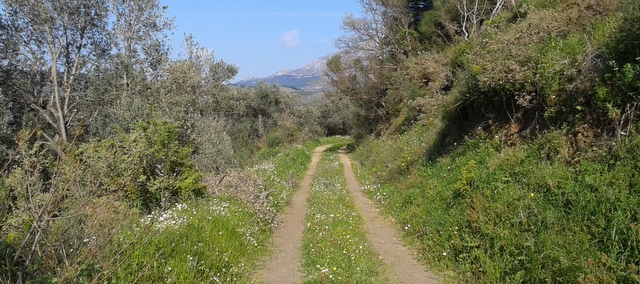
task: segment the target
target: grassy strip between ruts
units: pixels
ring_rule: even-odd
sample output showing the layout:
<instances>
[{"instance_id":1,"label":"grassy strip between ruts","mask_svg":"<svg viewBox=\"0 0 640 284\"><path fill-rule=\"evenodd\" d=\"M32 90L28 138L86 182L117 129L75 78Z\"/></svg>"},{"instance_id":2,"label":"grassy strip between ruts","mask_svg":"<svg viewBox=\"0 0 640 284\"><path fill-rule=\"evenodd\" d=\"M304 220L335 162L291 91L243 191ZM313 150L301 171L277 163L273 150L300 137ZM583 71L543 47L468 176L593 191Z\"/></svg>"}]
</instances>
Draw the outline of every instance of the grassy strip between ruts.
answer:
<instances>
[{"instance_id":1,"label":"grassy strip between ruts","mask_svg":"<svg viewBox=\"0 0 640 284\"><path fill-rule=\"evenodd\" d=\"M99 272L101 279L116 283L250 283L252 273L260 259L268 253L268 242L271 236L273 223L244 200L231 194L220 196L213 195L203 199L193 200L177 205L172 209L140 218L131 229L121 233L114 254L112 268ZM250 170L264 182L264 188L255 188L255 195L269 192L266 206L268 211L278 213L283 210L305 173L310 162L312 150L321 145L339 143L350 140L346 137L335 137L310 142L301 147L267 149L260 155L261 161ZM91 271L78 273L97 273Z\"/></svg>"},{"instance_id":2,"label":"grassy strip between ruts","mask_svg":"<svg viewBox=\"0 0 640 284\"><path fill-rule=\"evenodd\" d=\"M342 164L338 160L337 154L325 153L317 167L316 176L312 184L309 202L309 209L306 219L307 225L304 232L303 251L304 256L303 267L307 277L305 283L389 283L382 274L383 266L377 255L366 242L366 235L363 225L363 219L357 211L347 190L345 184Z\"/></svg>"}]
</instances>

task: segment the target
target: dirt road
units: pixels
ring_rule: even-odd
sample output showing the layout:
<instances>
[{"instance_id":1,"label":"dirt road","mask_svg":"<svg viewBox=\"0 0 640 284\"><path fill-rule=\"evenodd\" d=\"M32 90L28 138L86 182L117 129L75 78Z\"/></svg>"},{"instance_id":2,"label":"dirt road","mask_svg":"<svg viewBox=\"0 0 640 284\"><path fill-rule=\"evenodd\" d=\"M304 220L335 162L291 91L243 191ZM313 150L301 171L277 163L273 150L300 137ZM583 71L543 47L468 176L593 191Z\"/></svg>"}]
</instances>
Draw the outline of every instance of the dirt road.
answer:
<instances>
[{"instance_id":1,"label":"dirt road","mask_svg":"<svg viewBox=\"0 0 640 284\"><path fill-rule=\"evenodd\" d=\"M322 153L328 146L322 146L317 148L313 151L311 163L307 172L299 188L293 196L290 204L285 210L282 226L274 233L274 240L275 250L272 258L268 261L263 269L258 273L257 282L270 283L294 284L301 283L304 276L301 267L301 249L304 227L304 221L308 206L308 201L311 183L318 163Z\"/></svg>"},{"instance_id":2,"label":"dirt road","mask_svg":"<svg viewBox=\"0 0 640 284\"><path fill-rule=\"evenodd\" d=\"M396 283L416 283L427 284L440 282L439 278L429 272L412 257L412 253L402 245L397 231L393 229L388 221L381 217L374 205L362 192L359 184L353 172L350 160L346 153L340 152L340 159L344 166L347 186L352 195L356 206L365 221L365 228L367 232L367 241L375 250L388 268L389 278ZM289 206L285 211L282 225L274 235L275 252L262 270L257 273L256 283L302 283L304 277L301 266L302 252L301 248L304 228L304 220L307 210L311 183L318 163L323 152L328 146L323 146L314 150L311 163L298 191L294 195Z\"/></svg>"}]
</instances>

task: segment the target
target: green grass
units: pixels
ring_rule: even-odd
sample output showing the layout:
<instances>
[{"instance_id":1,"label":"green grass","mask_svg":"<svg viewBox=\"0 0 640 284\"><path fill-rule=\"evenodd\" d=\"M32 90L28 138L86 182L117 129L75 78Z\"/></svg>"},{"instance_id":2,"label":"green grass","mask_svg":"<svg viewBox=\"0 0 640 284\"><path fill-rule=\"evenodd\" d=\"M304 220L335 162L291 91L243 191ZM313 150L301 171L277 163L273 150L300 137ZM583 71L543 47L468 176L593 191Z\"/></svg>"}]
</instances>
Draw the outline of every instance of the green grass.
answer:
<instances>
[{"instance_id":1,"label":"green grass","mask_svg":"<svg viewBox=\"0 0 640 284\"><path fill-rule=\"evenodd\" d=\"M253 272L269 251L268 245L273 229L272 219L264 218L266 212L259 212L246 200L232 196L210 196L203 199L195 199L165 211L160 211L142 218L129 230L120 233L118 243L114 244L113 261L106 269L88 270L79 273L91 275L100 274L98 278L117 283L157 283L162 282L185 283L250 283ZM256 194L269 192L266 208L270 216L282 212L305 174L311 159L311 152L316 146L335 143L345 143L349 137L323 139L308 143L301 147L265 149L260 155L261 161L250 169L264 182L264 187L255 189Z\"/></svg>"},{"instance_id":2,"label":"green grass","mask_svg":"<svg viewBox=\"0 0 640 284\"><path fill-rule=\"evenodd\" d=\"M316 140L305 144L305 148L309 150L313 150L315 148L319 146L326 145L332 145L325 151L330 151L339 149L352 143L352 138L348 136L334 136L332 137L328 137Z\"/></svg>"},{"instance_id":3,"label":"green grass","mask_svg":"<svg viewBox=\"0 0 640 284\"><path fill-rule=\"evenodd\" d=\"M304 270L307 276L305 283L388 283L381 273L382 269L382 264L377 255L366 242L366 234L363 227L363 220L357 211L347 190L345 184L342 164L338 160L336 154L324 153L316 172L316 176L312 184L308 213L306 218L307 226L304 231L303 252L304 257L303 264Z\"/></svg>"},{"instance_id":4,"label":"green grass","mask_svg":"<svg viewBox=\"0 0 640 284\"><path fill-rule=\"evenodd\" d=\"M269 228L263 225L256 214L250 211L246 205L236 200L227 198L221 199L212 198L201 200L194 200L177 206L171 210L142 218L136 228L122 235L121 246L126 248L120 255L124 261L108 279L115 283L158 283L162 282L177 283L248 283L257 257L265 254L265 245L269 237ZM126 246L132 241L136 243L132 246Z\"/></svg>"},{"instance_id":5,"label":"green grass","mask_svg":"<svg viewBox=\"0 0 640 284\"><path fill-rule=\"evenodd\" d=\"M405 238L417 249L423 260L438 269L454 271L456 275L455 281L469 283L542 283L546 282L621 283L638 282L640 258L640 186L638 173L640 162L636 150L640 145L640 136L633 135L611 152L598 152L584 153L582 158L567 162L568 140L558 133L552 133L526 145L507 147L498 139L481 135L467 141L451 153L431 162L417 161L406 170L391 176L378 174L379 170L399 159L387 160L371 157L372 148L387 147L387 141L373 141L358 150L354 156L362 165L356 171L371 198L375 200L403 226ZM409 143L416 137L409 133L396 142Z\"/></svg>"}]
</instances>

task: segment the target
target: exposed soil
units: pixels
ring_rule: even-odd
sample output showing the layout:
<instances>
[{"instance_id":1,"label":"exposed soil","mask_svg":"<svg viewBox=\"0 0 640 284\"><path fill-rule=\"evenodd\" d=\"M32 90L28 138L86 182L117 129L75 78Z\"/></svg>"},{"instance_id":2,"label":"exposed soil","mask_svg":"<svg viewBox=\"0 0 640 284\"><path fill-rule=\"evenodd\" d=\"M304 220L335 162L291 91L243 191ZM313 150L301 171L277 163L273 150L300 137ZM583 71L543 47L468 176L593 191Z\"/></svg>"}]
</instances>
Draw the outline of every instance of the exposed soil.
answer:
<instances>
[{"instance_id":1,"label":"exposed soil","mask_svg":"<svg viewBox=\"0 0 640 284\"><path fill-rule=\"evenodd\" d=\"M401 244L398 232L390 226L390 222L386 220L381 216L371 200L364 195L352 169L351 163L349 158L344 152L340 152L340 158L345 168L345 176L347 187L353 196L355 204L364 220L367 233L367 241L380 256L383 261L390 269L390 278L396 283L420 283L427 284L440 282L439 278L435 275L426 271L426 267L417 262L412 256L412 252Z\"/></svg>"},{"instance_id":2,"label":"exposed soil","mask_svg":"<svg viewBox=\"0 0 640 284\"><path fill-rule=\"evenodd\" d=\"M367 241L379 255L387 267L386 271L390 274L389 278L395 283L440 283L439 278L429 272L413 258L411 253L399 240L397 231L392 228L389 222L380 215L371 201L362 193L361 188L353 172L349 158L346 154L341 152L340 157L345 169L345 175L347 186L353 197L355 204L365 221L365 228L367 232ZM274 241L275 250L273 256L268 260L263 269L256 274L256 283L302 283L304 276L301 266L301 249L304 227L304 220L308 207L308 202L311 182L322 153L329 146L323 146L314 150L311 163L298 191L294 195L282 218L283 222L281 227L274 234Z\"/></svg>"},{"instance_id":3,"label":"exposed soil","mask_svg":"<svg viewBox=\"0 0 640 284\"><path fill-rule=\"evenodd\" d=\"M328 146L317 147L313 152L311 163L307 172L299 188L294 195L282 218L282 226L275 232L273 241L275 248L274 254L262 270L257 273L257 282L278 284L295 283L301 283L304 276L301 267L301 250L304 227L304 220L308 207L308 200L310 193L311 182L322 153Z\"/></svg>"}]
</instances>

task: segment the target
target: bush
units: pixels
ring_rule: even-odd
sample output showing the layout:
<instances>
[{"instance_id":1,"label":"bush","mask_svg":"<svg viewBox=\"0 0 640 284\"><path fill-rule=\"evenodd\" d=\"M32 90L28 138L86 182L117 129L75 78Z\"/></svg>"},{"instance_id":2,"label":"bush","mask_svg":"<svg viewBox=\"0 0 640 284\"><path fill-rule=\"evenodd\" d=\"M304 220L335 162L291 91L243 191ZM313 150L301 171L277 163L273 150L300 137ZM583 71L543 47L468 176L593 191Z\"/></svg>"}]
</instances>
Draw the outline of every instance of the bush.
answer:
<instances>
[{"instance_id":1,"label":"bush","mask_svg":"<svg viewBox=\"0 0 640 284\"><path fill-rule=\"evenodd\" d=\"M354 106L348 99L339 97L327 97L329 98L324 98L310 107L317 112L317 123L325 136L344 135L350 135L353 129L353 119Z\"/></svg>"},{"instance_id":2,"label":"bush","mask_svg":"<svg viewBox=\"0 0 640 284\"><path fill-rule=\"evenodd\" d=\"M123 194L129 200L145 211L158 207L165 207L182 199L204 194L206 188L200 181L202 177L189 160L193 151L192 146L183 145L185 139L181 136L180 125L176 123L151 119L137 124L130 133L122 134L115 138L91 143L81 146L76 156L86 164L85 171L102 172L101 186L106 192Z\"/></svg>"},{"instance_id":3,"label":"bush","mask_svg":"<svg viewBox=\"0 0 640 284\"><path fill-rule=\"evenodd\" d=\"M464 103L475 109L481 107L485 116L496 121L506 122L524 128L515 130L520 132L550 125L560 126L567 125L572 126L598 116L591 104L591 97L597 78L601 74L602 58L598 53L604 46L606 42L603 35L611 32L615 26L615 5L610 6L598 4L581 3L544 9L531 10L526 18L514 24L488 29L484 36L473 41L467 57L462 57L455 60L456 64L464 63L462 71L458 73L457 85L465 99Z\"/></svg>"},{"instance_id":4,"label":"bush","mask_svg":"<svg viewBox=\"0 0 640 284\"><path fill-rule=\"evenodd\" d=\"M120 200L118 195L105 191L106 167L99 164L89 164L78 157L73 149L64 149L64 154L56 159L42 143L34 138L33 132L21 131L18 136L17 163L7 174L0 179L0 215L0 248L0 282L10 283L23 281L46 282L74 278L79 282L96 265L106 266L108 262L105 256L113 237L137 212ZM102 164L112 157L103 156ZM102 157L93 157L98 161Z\"/></svg>"},{"instance_id":5,"label":"bush","mask_svg":"<svg viewBox=\"0 0 640 284\"><path fill-rule=\"evenodd\" d=\"M190 134L191 139L194 145L194 153L192 157L193 162L198 171L206 173L218 173L223 172L238 165L238 162L233 147L233 141L226 131L226 121L212 118L201 118L196 120Z\"/></svg>"}]
</instances>

